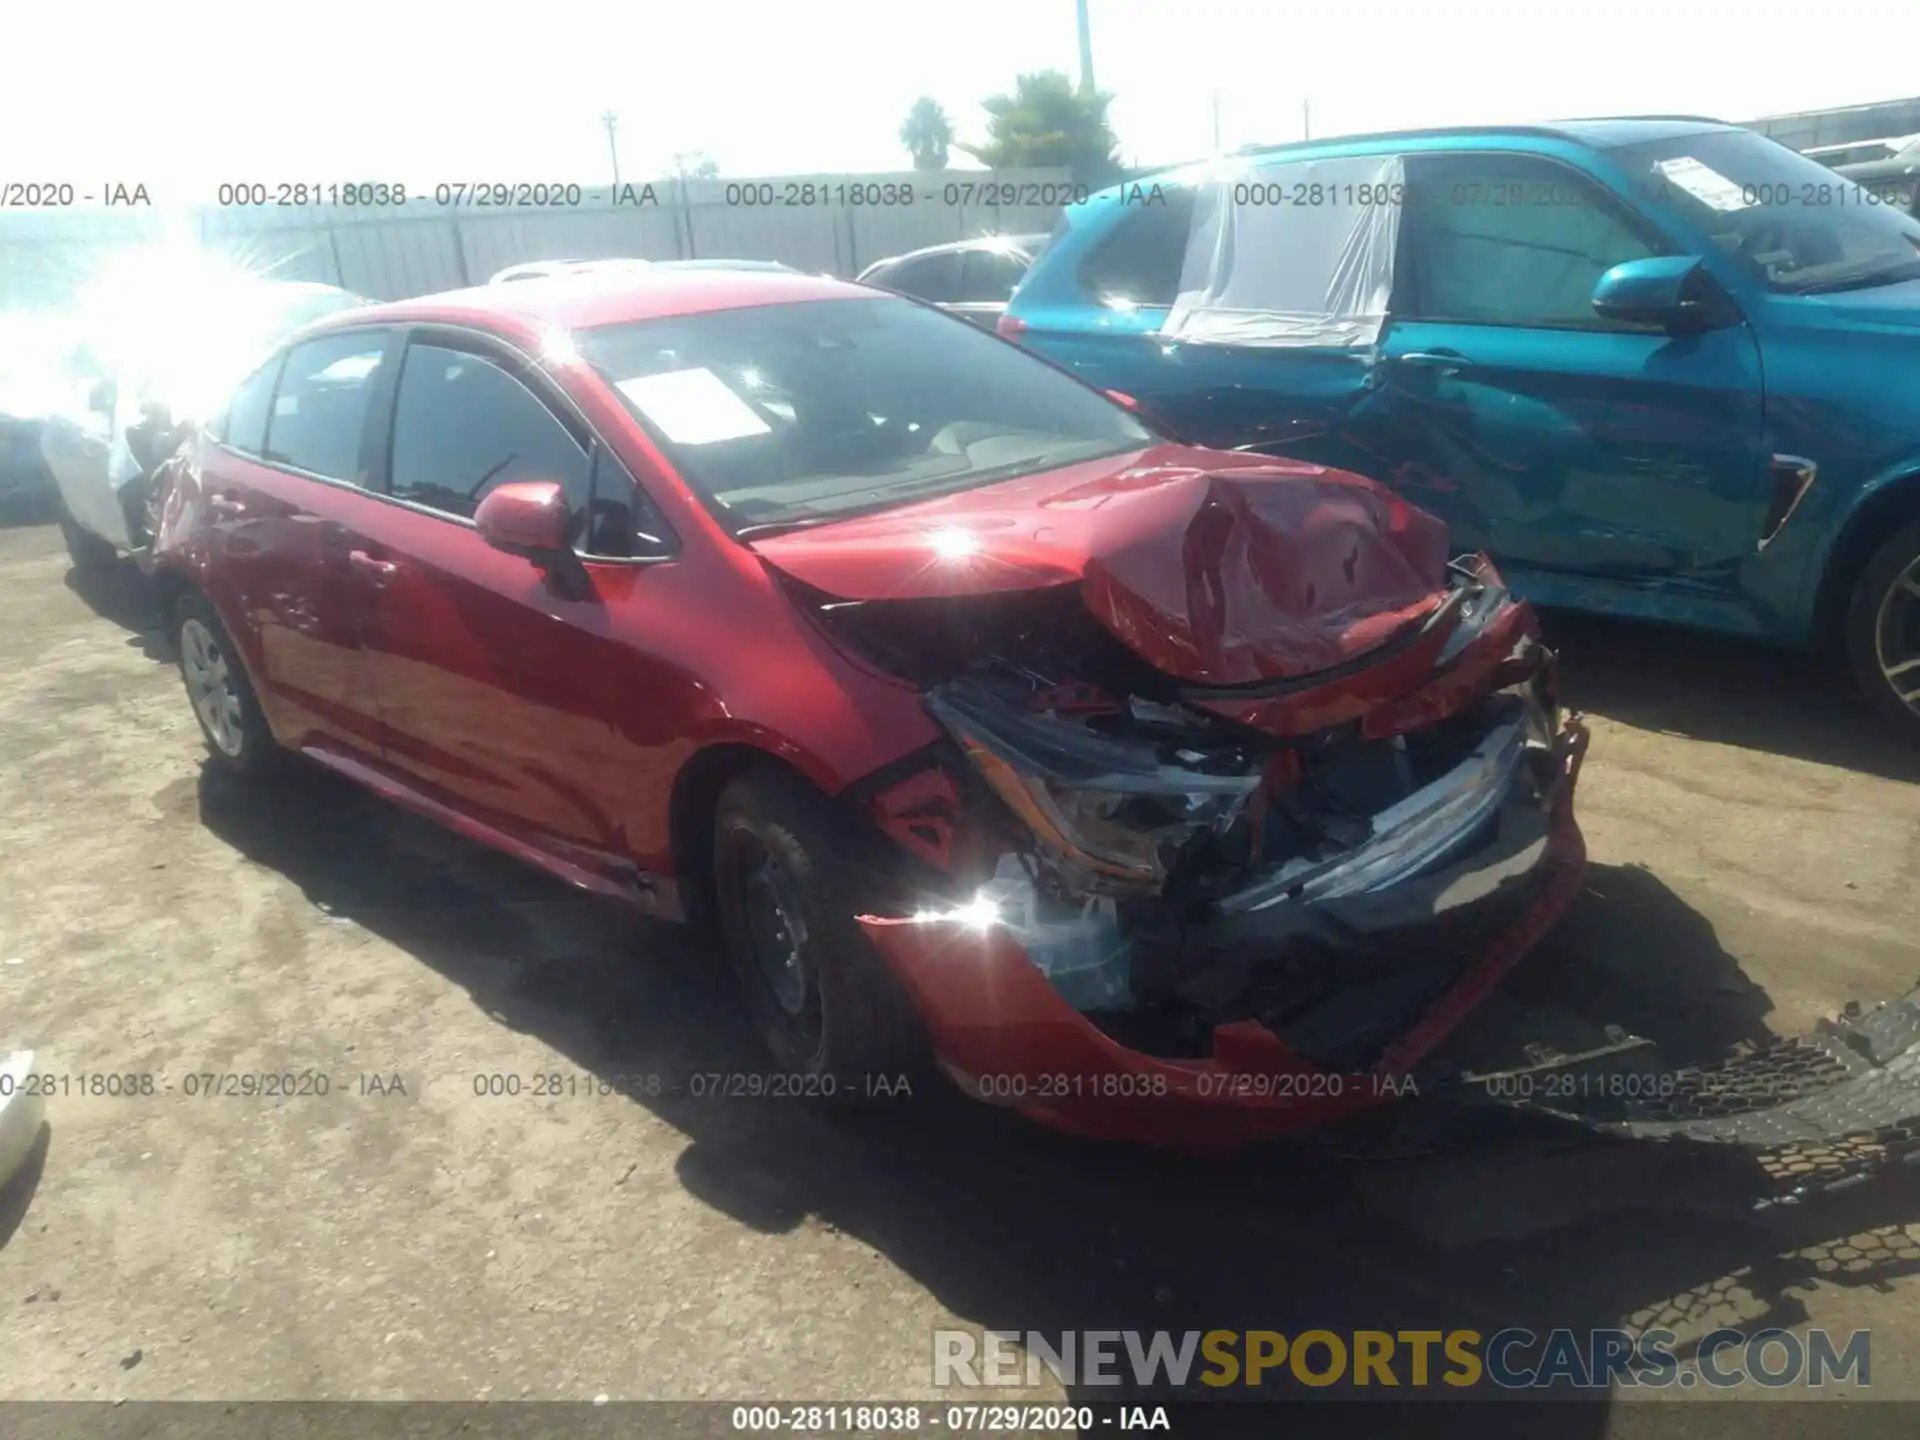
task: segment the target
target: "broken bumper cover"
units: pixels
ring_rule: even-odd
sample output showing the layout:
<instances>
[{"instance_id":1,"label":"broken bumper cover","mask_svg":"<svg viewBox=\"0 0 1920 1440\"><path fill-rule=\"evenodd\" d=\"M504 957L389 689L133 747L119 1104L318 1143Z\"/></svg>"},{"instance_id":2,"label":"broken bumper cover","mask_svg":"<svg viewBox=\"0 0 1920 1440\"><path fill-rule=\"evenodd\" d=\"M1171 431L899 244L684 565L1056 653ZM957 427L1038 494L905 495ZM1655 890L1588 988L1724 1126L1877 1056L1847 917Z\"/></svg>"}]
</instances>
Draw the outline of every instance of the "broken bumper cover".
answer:
<instances>
[{"instance_id":1,"label":"broken bumper cover","mask_svg":"<svg viewBox=\"0 0 1920 1440\"><path fill-rule=\"evenodd\" d=\"M1673 1069L1635 1063L1634 1052L1652 1047L1615 1029L1616 1043L1585 1055L1547 1057L1526 1069L1421 1084L1421 1094L1575 1124L1610 1140L1662 1145L1670 1164L1684 1158L1734 1163L1719 1198L1759 1210L1793 1205L1920 1161L1920 986L1868 1010L1854 1003L1807 1035L1780 1037L1714 1062ZM1554 1071L1556 1084L1533 1084L1534 1076Z\"/></svg>"},{"instance_id":2,"label":"broken bumper cover","mask_svg":"<svg viewBox=\"0 0 1920 1440\"><path fill-rule=\"evenodd\" d=\"M1406 1094L1410 1072L1512 969L1573 899L1585 870L1585 845L1573 815L1573 796L1588 733L1571 717L1541 760L1555 771L1550 809L1530 811L1532 831L1498 837L1457 862L1396 888L1333 893L1320 903L1265 904L1251 891L1183 942L1228 955L1273 954L1299 941L1305 929L1340 936L1352 950L1386 955L1435 927L1473 936L1474 955L1447 969L1364 1066L1346 1067L1311 1057L1297 1025L1271 1025L1251 1016L1215 1025L1209 1054L1199 1058L1160 1056L1127 1046L1067 1002L1007 928L952 919L862 917L860 923L917 1005L944 1068L967 1093L1067 1131L1192 1151L1218 1150L1304 1131ZM1469 804L1464 788L1433 799L1450 808ZM1489 749L1475 755L1481 765L1498 766L1504 757Z\"/></svg>"}]
</instances>

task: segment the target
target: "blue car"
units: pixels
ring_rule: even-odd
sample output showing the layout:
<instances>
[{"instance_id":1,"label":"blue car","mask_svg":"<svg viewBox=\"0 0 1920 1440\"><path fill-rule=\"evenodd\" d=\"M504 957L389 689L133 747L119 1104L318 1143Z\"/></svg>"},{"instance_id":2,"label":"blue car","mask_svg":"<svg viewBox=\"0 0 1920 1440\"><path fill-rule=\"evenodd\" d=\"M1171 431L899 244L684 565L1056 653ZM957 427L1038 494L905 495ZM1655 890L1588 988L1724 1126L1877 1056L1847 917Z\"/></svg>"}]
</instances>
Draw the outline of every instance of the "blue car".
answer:
<instances>
[{"instance_id":1,"label":"blue car","mask_svg":"<svg viewBox=\"0 0 1920 1440\"><path fill-rule=\"evenodd\" d=\"M1539 603L1696 627L1802 649L1838 641L1874 704L1920 740L1920 223L1877 193L1752 132L1703 118L1660 117L1388 134L1265 149L1119 186L1070 209L998 325L1000 331L1101 388L1123 393L1182 439L1273 452L1370 474L1449 523L1457 549L1490 551L1516 590Z\"/></svg>"}]
</instances>

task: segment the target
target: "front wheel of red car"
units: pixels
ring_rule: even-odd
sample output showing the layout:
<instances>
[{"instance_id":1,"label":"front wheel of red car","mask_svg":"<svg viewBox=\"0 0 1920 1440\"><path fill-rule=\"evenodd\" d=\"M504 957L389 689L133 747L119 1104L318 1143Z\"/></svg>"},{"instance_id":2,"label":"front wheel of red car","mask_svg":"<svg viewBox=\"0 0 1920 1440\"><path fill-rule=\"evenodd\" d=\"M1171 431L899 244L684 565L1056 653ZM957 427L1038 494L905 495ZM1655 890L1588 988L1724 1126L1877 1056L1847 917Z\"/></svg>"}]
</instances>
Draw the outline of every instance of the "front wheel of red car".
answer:
<instances>
[{"instance_id":1,"label":"front wheel of red car","mask_svg":"<svg viewBox=\"0 0 1920 1440\"><path fill-rule=\"evenodd\" d=\"M863 837L850 835L828 799L799 779L765 768L732 780L717 803L713 878L722 940L762 1038L781 1067L812 1082L807 1092L844 1100L875 1092L876 1079L892 1087L900 1076L922 1074L927 1056L918 1016L855 919L860 907L848 864L867 849Z\"/></svg>"},{"instance_id":2,"label":"front wheel of red car","mask_svg":"<svg viewBox=\"0 0 1920 1440\"><path fill-rule=\"evenodd\" d=\"M269 769L280 754L232 640L214 608L202 595L190 591L179 598L172 616L172 637L184 685L215 767L231 775L253 777Z\"/></svg>"},{"instance_id":3,"label":"front wheel of red car","mask_svg":"<svg viewBox=\"0 0 1920 1440\"><path fill-rule=\"evenodd\" d=\"M1910 740L1920 741L1920 520L1894 533L1869 560L1855 588L1848 614L1847 639L1850 656L1858 682L1881 713Z\"/></svg>"}]
</instances>

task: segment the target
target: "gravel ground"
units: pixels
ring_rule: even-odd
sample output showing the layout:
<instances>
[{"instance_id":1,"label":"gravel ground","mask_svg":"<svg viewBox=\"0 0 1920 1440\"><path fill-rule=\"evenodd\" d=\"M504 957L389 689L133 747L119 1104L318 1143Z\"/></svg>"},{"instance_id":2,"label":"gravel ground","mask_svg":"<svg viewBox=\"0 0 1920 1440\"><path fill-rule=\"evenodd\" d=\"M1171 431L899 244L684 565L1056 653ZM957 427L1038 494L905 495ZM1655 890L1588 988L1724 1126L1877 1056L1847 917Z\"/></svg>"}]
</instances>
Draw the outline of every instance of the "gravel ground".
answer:
<instances>
[{"instance_id":1,"label":"gravel ground","mask_svg":"<svg viewBox=\"0 0 1920 1440\"><path fill-rule=\"evenodd\" d=\"M1652 1151L1510 1137L1386 1164L1292 1147L1207 1164L1061 1140L987 1108L936 1095L848 1120L793 1101L692 1100L691 1074L761 1067L715 959L670 931L571 893L315 772L252 792L210 783L178 680L144 618L132 574L81 586L50 527L0 530L0 1046L32 1045L52 1074L157 1076L155 1094L55 1096L47 1145L0 1201L0 1399L931 1398L931 1329L1380 1328L1673 1322L1684 1334L1724 1321L1873 1329L1874 1391L1920 1398L1920 1186L1890 1178L1767 1222ZM1653 1037L1676 1063L1805 1029L1847 1000L1891 997L1920 975L1920 758L1881 738L1822 664L1642 628L1557 620L1569 691L1595 729L1579 807L1595 863L1577 904L1477 1023L1480 1029L1618 1022ZM326 1095L188 1097L187 1075L241 1071L326 1076ZM1574 1434L1631 1427L1633 1405L1568 1412ZM578 1093L593 1074L626 1076L627 1094ZM521 1095L477 1095L490 1076L521 1076ZM528 1093L540 1073L563 1077L558 1097Z\"/></svg>"}]
</instances>

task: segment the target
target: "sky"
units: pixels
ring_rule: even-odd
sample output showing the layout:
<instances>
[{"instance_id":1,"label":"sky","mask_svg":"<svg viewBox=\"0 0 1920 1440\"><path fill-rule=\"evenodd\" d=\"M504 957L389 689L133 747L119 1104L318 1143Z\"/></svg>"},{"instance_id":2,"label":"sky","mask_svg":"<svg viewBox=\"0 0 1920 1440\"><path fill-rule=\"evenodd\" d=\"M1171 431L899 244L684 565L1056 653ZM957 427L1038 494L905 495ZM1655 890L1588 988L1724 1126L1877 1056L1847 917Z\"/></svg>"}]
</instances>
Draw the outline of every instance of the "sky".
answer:
<instances>
[{"instance_id":1,"label":"sky","mask_svg":"<svg viewBox=\"0 0 1920 1440\"><path fill-rule=\"evenodd\" d=\"M322 6L182 0L166 6L18 2L7 16L9 71L0 92L0 179L146 184L157 202L202 203L220 182L397 180L416 190L444 181L554 180L604 184L611 170L603 112L615 111L622 177L645 179L669 168L677 151L710 154L726 177L883 171L908 165L897 131L915 98L928 94L945 106L961 139L984 138L983 99L1032 69L1078 70L1074 0L809 0L619 0L615 3L445 4L432 0L330 0ZM1342 0L1089 0L1096 83L1116 96L1110 111L1124 163L1177 163L1212 151L1216 94L1222 146L1299 139L1307 105L1314 135L1393 127L1655 112L1704 113L1729 120L1914 94L1910 4L1831 0L1790 12L1712 0Z\"/></svg>"}]
</instances>

